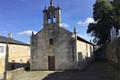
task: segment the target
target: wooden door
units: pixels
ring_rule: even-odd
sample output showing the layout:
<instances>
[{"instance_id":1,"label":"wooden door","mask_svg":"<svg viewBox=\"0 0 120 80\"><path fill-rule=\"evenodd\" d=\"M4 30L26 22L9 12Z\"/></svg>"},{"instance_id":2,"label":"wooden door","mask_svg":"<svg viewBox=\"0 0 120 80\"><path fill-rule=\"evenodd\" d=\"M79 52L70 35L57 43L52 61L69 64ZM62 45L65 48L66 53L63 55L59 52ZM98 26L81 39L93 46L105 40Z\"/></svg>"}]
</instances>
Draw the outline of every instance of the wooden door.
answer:
<instances>
[{"instance_id":1,"label":"wooden door","mask_svg":"<svg viewBox=\"0 0 120 80\"><path fill-rule=\"evenodd\" d=\"M55 56L48 56L48 69L52 71L56 70L55 69Z\"/></svg>"}]
</instances>

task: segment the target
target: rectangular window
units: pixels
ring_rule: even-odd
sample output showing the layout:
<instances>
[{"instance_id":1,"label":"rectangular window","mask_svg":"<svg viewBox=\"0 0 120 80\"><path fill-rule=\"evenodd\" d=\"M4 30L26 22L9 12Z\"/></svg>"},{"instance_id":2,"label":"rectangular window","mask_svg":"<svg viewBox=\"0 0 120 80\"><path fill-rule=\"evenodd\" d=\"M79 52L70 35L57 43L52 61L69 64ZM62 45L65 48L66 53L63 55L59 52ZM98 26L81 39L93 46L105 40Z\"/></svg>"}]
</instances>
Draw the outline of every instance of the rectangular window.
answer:
<instances>
[{"instance_id":1,"label":"rectangular window","mask_svg":"<svg viewBox=\"0 0 120 80\"><path fill-rule=\"evenodd\" d=\"M4 46L0 46L0 53L4 53Z\"/></svg>"},{"instance_id":2,"label":"rectangular window","mask_svg":"<svg viewBox=\"0 0 120 80\"><path fill-rule=\"evenodd\" d=\"M53 45L53 39L50 39L49 42L50 45Z\"/></svg>"}]
</instances>

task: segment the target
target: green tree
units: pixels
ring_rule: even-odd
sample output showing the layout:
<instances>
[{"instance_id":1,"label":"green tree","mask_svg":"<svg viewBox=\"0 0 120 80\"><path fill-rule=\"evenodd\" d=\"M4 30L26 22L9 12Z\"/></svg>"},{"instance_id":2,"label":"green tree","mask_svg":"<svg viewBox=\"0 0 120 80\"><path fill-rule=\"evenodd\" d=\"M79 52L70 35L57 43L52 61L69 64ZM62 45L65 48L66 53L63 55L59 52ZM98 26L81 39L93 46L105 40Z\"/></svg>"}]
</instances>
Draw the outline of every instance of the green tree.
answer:
<instances>
[{"instance_id":1,"label":"green tree","mask_svg":"<svg viewBox=\"0 0 120 80\"><path fill-rule=\"evenodd\" d=\"M95 7L93 9L94 13L93 11L93 17L96 22L97 23L90 23L88 27L87 33L91 33L91 35L95 37L94 42L98 45L100 45L104 43L109 40L110 40L110 31L113 25L112 17L113 19L112 14L113 16L112 12L113 8L111 4L108 0L98 0L100 1L96 1L96 2L93 7Z\"/></svg>"}]
</instances>

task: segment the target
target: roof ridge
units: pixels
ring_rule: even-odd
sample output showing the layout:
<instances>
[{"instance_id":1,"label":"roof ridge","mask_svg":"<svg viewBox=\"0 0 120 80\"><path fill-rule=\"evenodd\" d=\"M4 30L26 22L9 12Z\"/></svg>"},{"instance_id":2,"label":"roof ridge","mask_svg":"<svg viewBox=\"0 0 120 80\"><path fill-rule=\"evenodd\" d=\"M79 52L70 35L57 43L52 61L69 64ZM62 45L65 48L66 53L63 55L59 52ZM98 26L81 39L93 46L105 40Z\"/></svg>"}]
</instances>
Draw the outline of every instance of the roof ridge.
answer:
<instances>
[{"instance_id":1,"label":"roof ridge","mask_svg":"<svg viewBox=\"0 0 120 80\"><path fill-rule=\"evenodd\" d=\"M1 43L7 43L7 40L9 42L9 44L19 44L19 45L31 45L12 38L7 38L8 37L2 36L0 35L0 41ZM8 40L9 40L9 41Z\"/></svg>"}]
</instances>

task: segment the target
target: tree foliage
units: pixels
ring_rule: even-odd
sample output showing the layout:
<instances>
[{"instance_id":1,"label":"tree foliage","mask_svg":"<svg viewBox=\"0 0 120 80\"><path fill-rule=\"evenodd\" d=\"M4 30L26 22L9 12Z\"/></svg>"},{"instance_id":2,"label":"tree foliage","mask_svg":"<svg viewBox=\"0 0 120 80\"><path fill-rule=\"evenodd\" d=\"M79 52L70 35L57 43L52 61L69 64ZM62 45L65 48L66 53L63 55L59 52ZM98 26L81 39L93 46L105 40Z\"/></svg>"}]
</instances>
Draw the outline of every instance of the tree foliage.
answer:
<instances>
[{"instance_id":1,"label":"tree foliage","mask_svg":"<svg viewBox=\"0 0 120 80\"><path fill-rule=\"evenodd\" d=\"M112 15L114 22L114 24L119 30L120 26L120 0L115 0L111 3L113 6L113 17Z\"/></svg>"},{"instance_id":2,"label":"tree foliage","mask_svg":"<svg viewBox=\"0 0 120 80\"><path fill-rule=\"evenodd\" d=\"M117 29L117 33L119 28L119 27L120 17L118 20L118 16L120 16L120 8L119 10L120 6L120 3L117 3L120 2L120 0L117 1L117 0L116 0L112 2L111 2L107 0L98 0L100 1L96 1L96 2L93 7L94 7L93 10L93 17L95 21L95 23L90 23L88 27L87 33L88 33L92 34L90 35L95 37L94 42L98 45L104 44L106 42L110 40L110 31L113 26Z\"/></svg>"}]
</instances>

